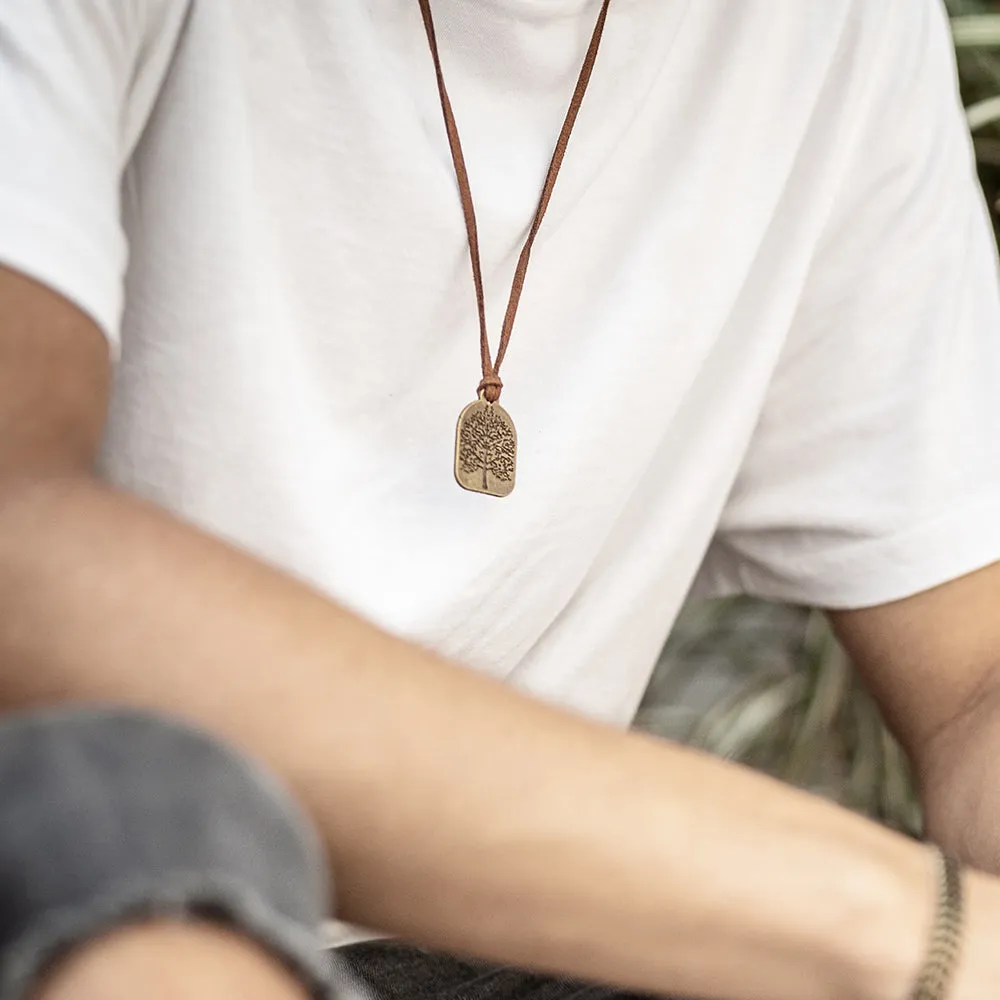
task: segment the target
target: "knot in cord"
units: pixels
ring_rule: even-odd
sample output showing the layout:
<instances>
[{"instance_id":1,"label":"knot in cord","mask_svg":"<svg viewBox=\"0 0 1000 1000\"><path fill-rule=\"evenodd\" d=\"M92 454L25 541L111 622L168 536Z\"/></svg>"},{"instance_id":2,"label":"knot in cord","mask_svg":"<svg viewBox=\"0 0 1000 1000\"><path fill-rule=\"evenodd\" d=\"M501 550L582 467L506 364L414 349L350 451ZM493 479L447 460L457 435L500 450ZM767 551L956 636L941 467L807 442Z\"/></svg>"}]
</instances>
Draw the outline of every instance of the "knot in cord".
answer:
<instances>
[{"instance_id":1,"label":"knot in cord","mask_svg":"<svg viewBox=\"0 0 1000 1000\"><path fill-rule=\"evenodd\" d=\"M490 374L483 377L479 385L478 390L489 403L496 403L499 399L503 386L502 381L498 375L494 374Z\"/></svg>"}]
</instances>

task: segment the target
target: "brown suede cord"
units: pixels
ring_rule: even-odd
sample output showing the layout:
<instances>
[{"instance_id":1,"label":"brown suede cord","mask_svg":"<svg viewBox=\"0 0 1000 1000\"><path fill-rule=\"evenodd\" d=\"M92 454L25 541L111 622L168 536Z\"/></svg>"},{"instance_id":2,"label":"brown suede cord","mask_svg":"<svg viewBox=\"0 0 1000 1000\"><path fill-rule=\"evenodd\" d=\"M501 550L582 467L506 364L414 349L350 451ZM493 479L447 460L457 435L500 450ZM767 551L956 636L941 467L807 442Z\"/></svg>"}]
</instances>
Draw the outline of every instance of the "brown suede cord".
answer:
<instances>
[{"instance_id":1,"label":"brown suede cord","mask_svg":"<svg viewBox=\"0 0 1000 1000\"><path fill-rule=\"evenodd\" d=\"M534 244L550 202L559 172L594 69L611 0L603 0L597 23L549 166L537 208L517 264L495 361L491 357L487 329L485 300L475 207L459 134L443 74L434 24L429 0L419 0L420 7L434 64L444 120L453 159L466 226L479 317L482 378L478 390L488 402L495 403L499 399L503 384L499 376L499 370L508 348Z\"/></svg>"}]
</instances>

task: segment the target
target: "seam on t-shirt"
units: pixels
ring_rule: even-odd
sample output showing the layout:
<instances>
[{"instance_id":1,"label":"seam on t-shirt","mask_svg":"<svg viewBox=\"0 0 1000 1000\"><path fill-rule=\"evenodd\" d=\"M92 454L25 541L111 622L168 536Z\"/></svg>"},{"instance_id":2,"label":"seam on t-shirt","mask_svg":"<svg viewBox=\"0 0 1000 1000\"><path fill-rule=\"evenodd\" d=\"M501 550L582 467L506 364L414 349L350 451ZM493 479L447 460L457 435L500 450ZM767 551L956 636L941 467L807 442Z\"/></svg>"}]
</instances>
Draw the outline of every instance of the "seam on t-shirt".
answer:
<instances>
[{"instance_id":1,"label":"seam on t-shirt","mask_svg":"<svg viewBox=\"0 0 1000 1000\"><path fill-rule=\"evenodd\" d=\"M744 592L770 600L801 603L836 609L860 608L900 600L984 568L1000 560L1000 485L951 512L891 536L848 543L803 556L800 564L806 576L794 578L750 561L740 561L735 574Z\"/></svg>"},{"instance_id":2,"label":"seam on t-shirt","mask_svg":"<svg viewBox=\"0 0 1000 1000\"><path fill-rule=\"evenodd\" d=\"M73 303L93 319L107 339L112 355L116 357L119 347L119 331L123 301L122 275L107 263L109 255L51 208L0 187L0 262L49 287Z\"/></svg>"}]
</instances>

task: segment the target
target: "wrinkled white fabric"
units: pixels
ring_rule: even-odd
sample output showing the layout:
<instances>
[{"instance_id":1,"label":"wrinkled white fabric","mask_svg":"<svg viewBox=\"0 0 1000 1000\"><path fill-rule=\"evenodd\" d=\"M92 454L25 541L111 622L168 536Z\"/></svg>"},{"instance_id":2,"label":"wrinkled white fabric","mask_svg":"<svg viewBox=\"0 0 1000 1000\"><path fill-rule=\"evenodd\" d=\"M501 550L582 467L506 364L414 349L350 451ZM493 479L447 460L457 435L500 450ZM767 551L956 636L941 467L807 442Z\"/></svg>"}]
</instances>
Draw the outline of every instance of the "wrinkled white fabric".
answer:
<instances>
[{"instance_id":1,"label":"wrinkled white fabric","mask_svg":"<svg viewBox=\"0 0 1000 1000\"><path fill-rule=\"evenodd\" d=\"M21 0L0 8L0 259L50 284L96 318L119 356L103 462L106 476L307 580L380 625L572 708L624 725L630 719L673 618L697 575L703 593L737 591L837 607L877 604L916 592L1000 559L1000 315L994 250L959 106L946 21L938 0L614 0L601 57L535 254L503 377L521 442L517 490L504 501L463 492L452 478L454 420L479 383L477 327L463 222L425 39L414 0L95 0L70 4ZM478 208L491 324L498 329L513 269L597 11L597 0L434 0L441 46Z\"/></svg>"}]
</instances>

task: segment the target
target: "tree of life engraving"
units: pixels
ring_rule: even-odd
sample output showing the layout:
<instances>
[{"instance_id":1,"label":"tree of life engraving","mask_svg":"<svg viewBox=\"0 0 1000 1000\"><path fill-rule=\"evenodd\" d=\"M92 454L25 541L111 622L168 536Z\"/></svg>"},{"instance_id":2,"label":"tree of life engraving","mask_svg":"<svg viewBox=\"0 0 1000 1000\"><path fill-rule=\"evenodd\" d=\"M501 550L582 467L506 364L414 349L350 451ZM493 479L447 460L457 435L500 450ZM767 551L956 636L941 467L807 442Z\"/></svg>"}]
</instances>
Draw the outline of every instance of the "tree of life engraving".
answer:
<instances>
[{"instance_id":1,"label":"tree of life engraving","mask_svg":"<svg viewBox=\"0 0 1000 1000\"><path fill-rule=\"evenodd\" d=\"M481 485L484 492L488 490L488 475L502 483L509 483L514 476L516 455L516 438L512 425L489 404L483 403L472 408L463 420L459 440L458 460L463 473L468 476L481 471Z\"/></svg>"}]
</instances>

